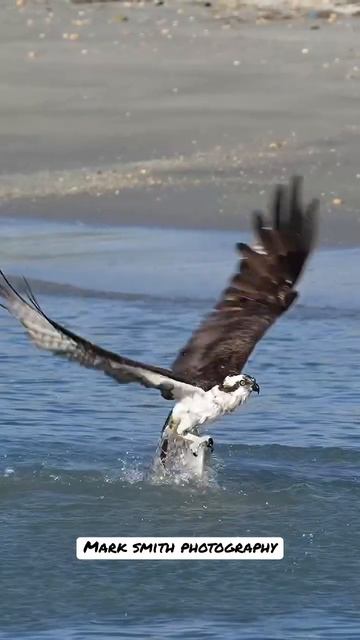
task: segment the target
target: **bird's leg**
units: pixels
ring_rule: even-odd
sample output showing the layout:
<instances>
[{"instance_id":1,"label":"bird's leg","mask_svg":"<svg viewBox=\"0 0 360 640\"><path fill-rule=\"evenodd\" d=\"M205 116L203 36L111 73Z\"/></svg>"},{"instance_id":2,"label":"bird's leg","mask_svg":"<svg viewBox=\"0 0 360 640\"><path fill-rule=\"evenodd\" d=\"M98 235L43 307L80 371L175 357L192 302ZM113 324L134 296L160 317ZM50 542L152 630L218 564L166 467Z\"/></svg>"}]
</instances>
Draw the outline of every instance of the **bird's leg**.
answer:
<instances>
[{"instance_id":1,"label":"bird's leg","mask_svg":"<svg viewBox=\"0 0 360 640\"><path fill-rule=\"evenodd\" d=\"M203 444L210 448L211 451L213 451L213 439L206 436L201 437L190 431L190 429L197 425L191 425L191 427L183 421L177 426L177 434L185 440L190 442L190 449L194 456L198 456L199 449Z\"/></svg>"},{"instance_id":2,"label":"bird's leg","mask_svg":"<svg viewBox=\"0 0 360 640\"><path fill-rule=\"evenodd\" d=\"M212 453L213 449L213 438L206 436L201 437L189 432L186 433L180 436L185 440L191 442L190 447L191 451L195 457L198 455L199 450L202 445L204 445L209 448Z\"/></svg>"},{"instance_id":3,"label":"bird's leg","mask_svg":"<svg viewBox=\"0 0 360 640\"><path fill-rule=\"evenodd\" d=\"M176 436L190 443L190 450L196 458L198 454L200 446L206 445L213 452L213 439L207 436L201 437L192 431L197 426L190 417L186 415L178 416L174 416L172 411L168 416L162 431L162 440L160 454L160 459L164 465L167 456L168 440L166 436L167 430L171 430Z\"/></svg>"}]
</instances>

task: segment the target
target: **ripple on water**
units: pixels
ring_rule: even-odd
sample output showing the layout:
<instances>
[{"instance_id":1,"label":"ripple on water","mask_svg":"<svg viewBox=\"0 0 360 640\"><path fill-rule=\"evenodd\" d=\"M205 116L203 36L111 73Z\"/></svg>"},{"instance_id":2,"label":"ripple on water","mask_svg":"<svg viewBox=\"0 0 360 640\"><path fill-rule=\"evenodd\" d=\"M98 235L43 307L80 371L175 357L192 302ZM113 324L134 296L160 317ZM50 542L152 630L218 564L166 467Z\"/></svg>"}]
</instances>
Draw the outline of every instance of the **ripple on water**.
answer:
<instances>
[{"instance_id":1,"label":"ripple on water","mask_svg":"<svg viewBox=\"0 0 360 640\"><path fill-rule=\"evenodd\" d=\"M246 367L259 380L262 395L214 428L215 449L212 472L204 483L176 474L153 474L153 456L169 407L150 390L117 386L106 378L36 351L9 317L0 314L2 336L0 395L1 416L0 499L1 574L7 588L2 591L0 614L2 630L17 639L28 634L29 638L135 637L176 638L214 637L267 639L354 638L360 565L358 557L360 444L357 371L360 353L359 322L360 306L353 294L358 271L358 251L321 253L308 272L301 303L273 328ZM215 296L234 263L228 247L236 238L232 234L118 231L105 238L97 229L78 236L72 250L67 229L52 247L49 228L42 261L36 256L42 243L36 229L30 239L17 233L6 247L10 266L31 276L48 279L87 289L87 294L49 289L40 297L44 307L53 317L107 347L158 365L167 365ZM281 535L285 541L285 559L278 563L79 563L74 558L75 538L82 535L137 535L244 535ZM153 292L160 298L98 295L93 290ZM154 262L154 254L145 253L150 239L161 257L155 270L144 268ZM324 289L323 282L332 280L331 293ZM173 304L174 289L181 300L181 304Z\"/></svg>"}]
</instances>

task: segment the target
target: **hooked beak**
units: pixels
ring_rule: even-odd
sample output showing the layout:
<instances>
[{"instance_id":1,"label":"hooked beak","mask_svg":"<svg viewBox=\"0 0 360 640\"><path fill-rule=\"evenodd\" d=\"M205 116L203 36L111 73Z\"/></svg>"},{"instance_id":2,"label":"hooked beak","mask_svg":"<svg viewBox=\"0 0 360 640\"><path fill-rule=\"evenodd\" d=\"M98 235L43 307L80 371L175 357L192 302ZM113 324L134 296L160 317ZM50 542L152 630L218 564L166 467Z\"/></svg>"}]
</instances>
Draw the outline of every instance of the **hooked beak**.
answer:
<instances>
[{"instance_id":1,"label":"hooked beak","mask_svg":"<svg viewBox=\"0 0 360 640\"><path fill-rule=\"evenodd\" d=\"M252 385L252 391L255 391L258 395L260 391L260 388L257 382L255 380Z\"/></svg>"}]
</instances>

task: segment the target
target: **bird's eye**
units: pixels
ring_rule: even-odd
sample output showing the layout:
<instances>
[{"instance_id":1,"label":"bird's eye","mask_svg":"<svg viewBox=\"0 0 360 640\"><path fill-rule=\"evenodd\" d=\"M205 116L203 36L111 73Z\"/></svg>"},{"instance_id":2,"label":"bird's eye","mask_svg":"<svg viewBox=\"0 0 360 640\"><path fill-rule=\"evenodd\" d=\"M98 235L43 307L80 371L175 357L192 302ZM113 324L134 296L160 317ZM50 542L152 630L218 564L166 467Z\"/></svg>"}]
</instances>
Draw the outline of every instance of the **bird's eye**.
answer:
<instances>
[{"instance_id":1,"label":"bird's eye","mask_svg":"<svg viewBox=\"0 0 360 640\"><path fill-rule=\"evenodd\" d=\"M241 386L245 386L246 385L246 381L245 380L241 380L240 383Z\"/></svg>"}]
</instances>

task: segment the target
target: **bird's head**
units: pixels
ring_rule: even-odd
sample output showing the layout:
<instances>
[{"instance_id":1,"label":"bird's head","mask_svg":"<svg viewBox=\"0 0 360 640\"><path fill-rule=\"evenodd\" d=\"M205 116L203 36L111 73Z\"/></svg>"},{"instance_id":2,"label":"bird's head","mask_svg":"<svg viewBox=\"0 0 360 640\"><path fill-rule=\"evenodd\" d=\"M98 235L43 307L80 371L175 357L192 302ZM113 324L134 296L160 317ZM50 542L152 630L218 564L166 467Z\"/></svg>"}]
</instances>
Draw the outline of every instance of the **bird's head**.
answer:
<instances>
[{"instance_id":1,"label":"bird's head","mask_svg":"<svg viewBox=\"0 0 360 640\"><path fill-rule=\"evenodd\" d=\"M227 393L231 393L238 392L243 402L247 400L247 399L253 391L259 394L260 388L254 377L246 374L241 374L237 375L227 376L219 387L220 390Z\"/></svg>"}]
</instances>

